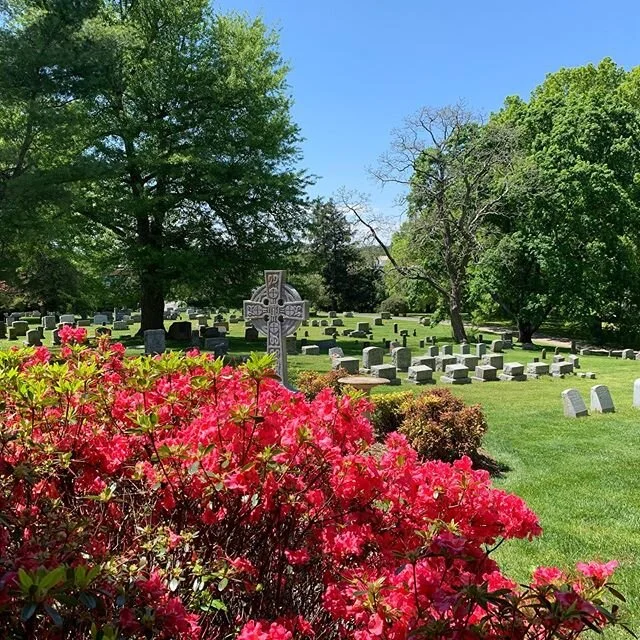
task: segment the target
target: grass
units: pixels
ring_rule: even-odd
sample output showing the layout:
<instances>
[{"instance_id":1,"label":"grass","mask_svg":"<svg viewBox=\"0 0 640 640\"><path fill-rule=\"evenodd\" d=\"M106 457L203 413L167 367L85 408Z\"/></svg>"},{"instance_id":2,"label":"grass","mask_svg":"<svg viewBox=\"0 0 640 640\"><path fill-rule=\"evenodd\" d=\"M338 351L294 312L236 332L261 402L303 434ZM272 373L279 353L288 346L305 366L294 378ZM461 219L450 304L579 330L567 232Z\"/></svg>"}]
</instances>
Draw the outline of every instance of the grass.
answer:
<instances>
[{"instance_id":1,"label":"grass","mask_svg":"<svg viewBox=\"0 0 640 640\"><path fill-rule=\"evenodd\" d=\"M533 542L511 541L497 550L496 557L509 576L525 581L535 566L555 564L566 567L587 559L616 559L621 563L616 582L629 601L625 608L632 628L640 632L640 411L632 409L633 380L640 377L640 362L591 356L581 358L582 370L596 371L597 381L576 378L558 379L547 378L519 383L498 382L451 387L452 391L469 403L481 403L490 427L485 440L486 450L500 463L508 466L509 470L495 482L499 486L524 498L540 518L545 533ZM579 419L564 419L560 395L562 390L573 386L579 390L588 404L590 386L603 383L609 387L616 405L616 413ZM399 330L409 329L408 345L416 356L420 354L419 339L436 334L442 342L451 338L449 326L421 327L414 317L385 321L385 327L372 327L375 346L384 338L394 338L393 323L397 322ZM331 364L327 355L289 357L291 379L301 369L329 370ZM265 350L265 339L249 344L244 341L244 325L231 325L230 344L232 354ZM516 349L505 352L505 362L518 361L524 364L541 353ZM340 336L338 343L348 355L360 355L363 341ZM299 339L308 331L310 343L322 336L324 328L301 327L298 332ZM140 354L140 338L125 339L130 354ZM355 328L356 322L364 320L373 324L373 317L343 318L346 328ZM611 629L606 638L628 637L622 630ZM115 337L135 333L136 327L127 332L114 332ZM16 342L0 341L1 349ZM496 337L485 332L485 341ZM386 387L382 393L399 389Z\"/></svg>"}]
</instances>

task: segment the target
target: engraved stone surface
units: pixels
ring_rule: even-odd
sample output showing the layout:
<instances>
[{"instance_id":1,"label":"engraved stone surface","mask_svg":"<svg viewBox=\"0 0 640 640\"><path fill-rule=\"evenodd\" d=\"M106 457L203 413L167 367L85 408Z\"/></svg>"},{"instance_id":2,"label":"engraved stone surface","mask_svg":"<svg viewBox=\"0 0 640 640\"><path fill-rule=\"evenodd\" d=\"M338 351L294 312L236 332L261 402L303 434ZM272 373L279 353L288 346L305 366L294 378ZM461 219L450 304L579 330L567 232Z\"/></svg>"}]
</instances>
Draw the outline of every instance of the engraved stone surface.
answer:
<instances>
[{"instance_id":1,"label":"engraved stone surface","mask_svg":"<svg viewBox=\"0 0 640 640\"><path fill-rule=\"evenodd\" d=\"M435 383L433 379L433 370L430 366L423 365L410 366L408 370L407 382L412 384L421 385Z\"/></svg>"},{"instance_id":2,"label":"engraved stone surface","mask_svg":"<svg viewBox=\"0 0 640 640\"><path fill-rule=\"evenodd\" d=\"M475 382L482 382L497 381L497 375L498 369L489 365L478 365L475 369L474 374L471 379Z\"/></svg>"},{"instance_id":3,"label":"engraved stone surface","mask_svg":"<svg viewBox=\"0 0 640 640\"><path fill-rule=\"evenodd\" d=\"M561 395L563 401L564 413L565 417L572 417L574 418L587 416L588 412L585 403L577 389L567 389L562 392Z\"/></svg>"},{"instance_id":4,"label":"engraved stone surface","mask_svg":"<svg viewBox=\"0 0 640 640\"><path fill-rule=\"evenodd\" d=\"M614 404L611 395L607 386L603 385L596 385L591 388L590 397L590 407L592 412L601 413L611 413L615 412Z\"/></svg>"},{"instance_id":5,"label":"engraved stone surface","mask_svg":"<svg viewBox=\"0 0 640 640\"><path fill-rule=\"evenodd\" d=\"M275 355L276 360L275 369L282 382L286 386L288 382L286 337L295 333L302 321L308 318L308 309L307 302L302 300L296 290L286 283L286 270L269 270L264 272L265 278L265 284L258 288L252 296L251 300L245 300L243 304L243 317L248 320L252 320L255 327L263 334L267 336L267 352Z\"/></svg>"}]
</instances>

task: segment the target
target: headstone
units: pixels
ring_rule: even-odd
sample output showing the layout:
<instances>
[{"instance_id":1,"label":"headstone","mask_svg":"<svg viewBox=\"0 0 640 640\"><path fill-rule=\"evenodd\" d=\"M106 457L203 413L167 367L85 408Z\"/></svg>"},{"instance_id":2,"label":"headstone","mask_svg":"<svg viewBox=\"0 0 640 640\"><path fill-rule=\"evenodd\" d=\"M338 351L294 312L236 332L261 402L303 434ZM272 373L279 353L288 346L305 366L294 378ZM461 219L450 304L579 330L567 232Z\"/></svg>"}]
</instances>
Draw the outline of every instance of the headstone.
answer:
<instances>
[{"instance_id":1,"label":"headstone","mask_svg":"<svg viewBox=\"0 0 640 640\"><path fill-rule=\"evenodd\" d=\"M76 321L76 326L79 327L88 327L92 324L90 319L80 319ZM128 329L129 323L126 323Z\"/></svg>"},{"instance_id":2,"label":"headstone","mask_svg":"<svg viewBox=\"0 0 640 640\"><path fill-rule=\"evenodd\" d=\"M26 332L26 344L29 346L42 346L41 338L40 333L37 329L31 329Z\"/></svg>"},{"instance_id":3,"label":"headstone","mask_svg":"<svg viewBox=\"0 0 640 640\"><path fill-rule=\"evenodd\" d=\"M333 327L325 327L324 330L324 335L329 335L327 336L333 335L338 333L337 328Z\"/></svg>"},{"instance_id":4,"label":"headstone","mask_svg":"<svg viewBox=\"0 0 640 640\"><path fill-rule=\"evenodd\" d=\"M331 318L335 318L337 317L337 313L334 311L329 311L328 313L328 317Z\"/></svg>"},{"instance_id":5,"label":"headstone","mask_svg":"<svg viewBox=\"0 0 640 640\"><path fill-rule=\"evenodd\" d=\"M57 346L61 344L61 340L59 334L60 329L54 329L52 333L52 342L54 346Z\"/></svg>"},{"instance_id":6,"label":"headstone","mask_svg":"<svg viewBox=\"0 0 640 640\"><path fill-rule=\"evenodd\" d=\"M503 369L503 373L499 377L500 380L505 381L525 381L528 379L524 374L524 365L517 362L513 362L509 363L505 363Z\"/></svg>"},{"instance_id":7,"label":"headstone","mask_svg":"<svg viewBox=\"0 0 640 640\"><path fill-rule=\"evenodd\" d=\"M456 364L456 360L455 356L451 355L440 355L435 357L436 366L436 370L444 373L446 371L446 367L450 365Z\"/></svg>"},{"instance_id":8,"label":"headstone","mask_svg":"<svg viewBox=\"0 0 640 640\"><path fill-rule=\"evenodd\" d=\"M391 313L389 312L381 312L380 315L384 320L388 320L391 319Z\"/></svg>"},{"instance_id":9,"label":"headstone","mask_svg":"<svg viewBox=\"0 0 640 640\"><path fill-rule=\"evenodd\" d=\"M142 321L142 317L141 314L137 313L132 313L131 316L132 321L135 323L139 323ZM94 324L95 322L95 316L94 318Z\"/></svg>"},{"instance_id":10,"label":"headstone","mask_svg":"<svg viewBox=\"0 0 640 640\"><path fill-rule=\"evenodd\" d=\"M591 355L591 351L593 351L589 348L582 348L579 353L580 353L581 356L587 356Z\"/></svg>"},{"instance_id":11,"label":"headstone","mask_svg":"<svg viewBox=\"0 0 640 640\"><path fill-rule=\"evenodd\" d=\"M358 331L357 330L351 332L350 336L354 338L365 338L367 337L367 333L366 332Z\"/></svg>"},{"instance_id":12,"label":"headstone","mask_svg":"<svg viewBox=\"0 0 640 640\"><path fill-rule=\"evenodd\" d=\"M348 318L352 318L354 317L354 313L352 312L344 312L344 317Z\"/></svg>"},{"instance_id":13,"label":"headstone","mask_svg":"<svg viewBox=\"0 0 640 640\"><path fill-rule=\"evenodd\" d=\"M331 322L331 326L334 327L340 327L344 326L343 320L340 318L333 318Z\"/></svg>"},{"instance_id":14,"label":"headstone","mask_svg":"<svg viewBox=\"0 0 640 640\"><path fill-rule=\"evenodd\" d=\"M329 325L328 320L324 319L321 319L320 322L320 326L323 327L327 327Z\"/></svg>"},{"instance_id":15,"label":"headstone","mask_svg":"<svg viewBox=\"0 0 640 640\"><path fill-rule=\"evenodd\" d=\"M180 321L178 322L174 322L169 326L167 337L172 340L179 341L190 342L192 338L192 326L190 322L186 321Z\"/></svg>"},{"instance_id":16,"label":"headstone","mask_svg":"<svg viewBox=\"0 0 640 640\"><path fill-rule=\"evenodd\" d=\"M119 331L128 330L128 325L126 322L122 321L115 321L113 324L113 329L117 331Z\"/></svg>"},{"instance_id":17,"label":"headstone","mask_svg":"<svg viewBox=\"0 0 640 640\"><path fill-rule=\"evenodd\" d=\"M336 370L338 369L342 369L346 370L349 374L355 374L359 373L359 359L352 357L333 358L332 365L332 369Z\"/></svg>"},{"instance_id":18,"label":"headstone","mask_svg":"<svg viewBox=\"0 0 640 640\"><path fill-rule=\"evenodd\" d=\"M93 319L93 323L96 325L102 325L108 323L108 318L106 315L102 314L95 314ZM134 314L134 320L136 314Z\"/></svg>"},{"instance_id":19,"label":"headstone","mask_svg":"<svg viewBox=\"0 0 640 640\"><path fill-rule=\"evenodd\" d=\"M402 337L402 347L406 348L407 346L407 337L408 336L404 335Z\"/></svg>"},{"instance_id":20,"label":"headstone","mask_svg":"<svg viewBox=\"0 0 640 640\"><path fill-rule=\"evenodd\" d=\"M358 322L356 326L356 331L361 332L367 333L370 331L370 327L369 322Z\"/></svg>"},{"instance_id":21,"label":"headstone","mask_svg":"<svg viewBox=\"0 0 640 640\"><path fill-rule=\"evenodd\" d=\"M478 341L478 343L483 343L483 334L479 334L477 339Z\"/></svg>"},{"instance_id":22,"label":"headstone","mask_svg":"<svg viewBox=\"0 0 640 640\"><path fill-rule=\"evenodd\" d=\"M462 343L459 347L459 354L464 354L462 355L470 354L470 345L466 343Z\"/></svg>"},{"instance_id":23,"label":"headstone","mask_svg":"<svg viewBox=\"0 0 640 640\"><path fill-rule=\"evenodd\" d=\"M562 392L561 395L563 401L564 413L565 417L570 417L574 418L588 416L588 412L585 403L577 389L567 389Z\"/></svg>"},{"instance_id":24,"label":"headstone","mask_svg":"<svg viewBox=\"0 0 640 640\"><path fill-rule=\"evenodd\" d=\"M229 342L228 338L224 337L216 337L214 338L208 338L204 339L204 350L212 351L217 358L221 358L228 354Z\"/></svg>"},{"instance_id":25,"label":"headstone","mask_svg":"<svg viewBox=\"0 0 640 640\"><path fill-rule=\"evenodd\" d=\"M384 350L380 347L371 346L363 349L362 354L363 369L370 370L372 366L383 364Z\"/></svg>"},{"instance_id":26,"label":"headstone","mask_svg":"<svg viewBox=\"0 0 640 640\"><path fill-rule=\"evenodd\" d=\"M566 375L573 373L573 365L569 362L559 362L557 363L552 363L550 369L552 376L562 378Z\"/></svg>"},{"instance_id":27,"label":"headstone","mask_svg":"<svg viewBox=\"0 0 640 640\"><path fill-rule=\"evenodd\" d=\"M71 324L71 325L75 324L75 318L74 314L64 314L60 316L60 322L66 324Z\"/></svg>"},{"instance_id":28,"label":"headstone","mask_svg":"<svg viewBox=\"0 0 640 640\"><path fill-rule=\"evenodd\" d=\"M570 350L571 354L577 354L577 344L575 340L572 340L571 343Z\"/></svg>"},{"instance_id":29,"label":"headstone","mask_svg":"<svg viewBox=\"0 0 640 640\"><path fill-rule=\"evenodd\" d=\"M489 365L479 365L475 367L474 374L471 379L472 381L481 382L497 381L497 375L498 369Z\"/></svg>"},{"instance_id":30,"label":"headstone","mask_svg":"<svg viewBox=\"0 0 640 640\"><path fill-rule=\"evenodd\" d=\"M392 363L398 371L407 372L411 363L411 352L409 348L403 347L396 347L391 353L392 359Z\"/></svg>"},{"instance_id":31,"label":"headstone","mask_svg":"<svg viewBox=\"0 0 640 640\"><path fill-rule=\"evenodd\" d=\"M393 329L394 333L398 334L398 324L396 323L393 324Z\"/></svg>"},{"instance_id":32,"label":"headstone","mask_svg":"<svg viewBox=\"0 0 640 640\"><path fill-rule=\"evenodd\" d=\"M309 321L310 320L306 319L301 322L302 326L309 326ZM245 321L245 326L252 326L252 323L249 321Z\"/></svg>"},{"instance_id":33,"label":"headstone","mask_svg":"<svg viewBox=\"0 0 640 640\"><path fill-rule=\"evenodd\" d=\"M478 357L482 357L487 351L487 345L483 343L477 343L476 346L476 354Z\"/></svg>"},{"instance_id":34,"label":"headstone","mask_svg":"<svg viewBox=\"0 0 640 640\"><path fill-rule=\"evenodd\" d=\"M56 328L56 320L55 316L51 315L46 315L42 317L42 326L47 330L52 330Z\"/></svg>"},{"instance_id":35,"label":"headstone","mask_svg":"<svg viewBox=\"0 0 640 640\"><path fill-rule=\"evenodd\" d=\"M394 340L391 340L389 344L389 353L390 353L396 348L400 347L401 345L398 341Z\"/></svg>"},{"instance_id":36,"label":"headstone","mask_svg":"<svg viewBox=\"0 0 640 640\"><path fill-rule=\"evenodd\" d=\"M443 355L452 355L453 352L452 347L450 344L443 344L440 348L440 353Z\"/></svg>"},{"instance_id":37,"label":"headstone","mask_svg":"<svg viewBox=\"0 0 640 640\"><path fill-rule=\"evenodd\" d=\"M478 366L479 362L479 357L474 355L468 354L458 354L455 356L457 364L462 364L472 371Z\"/></svg>"},{"instance_id":38,"label":"headstone","mask_svg":"<svg viewBox=\"0 0 640 640\"><path fill-rule=\"evenodd\" d=\"M430 356L431 357L435 357L439 355L439 349L437 346L433 345L426 348L426 355Z\"/></svg>"},{"instance_id":39,"label":"headstone","mask_svg":"<svg viewBox=\"0 0 640 640\"><path fill-rule=\"evenodd\" d=\"M275 355L276 361L276 371L285 387L288 383L287 364L287 344L286 337L294 333L304 319L308 318L307 301L302 301L296 290L286 283L286 272L281 270L275 271L265 271L265 284L257 289L250 300L245 300L243 304L243 317L254 321L254 325L259 331L267 336L267 352Z\"/></svg>"},{"instance_id":40,"label":"headstone","mask_svg":"<svg viewBox=\"0 0 640 640\"><path fill-rule=\"evenodd\" d=\"M458 385L471 383L471 379L468 377L469 369L463 365L457 364L451 364L446 366L445 375L440 377L441 383Z\"/></svg>"},{"instance_id":41,"label":"headstone","mask_svg":"<svg viewBox=\"0 0 640 640\"><path fill-rule=\"evenodd\" d=\"M245 341L252 343L259 341L259 332L255 327L251 326L245 328L245 333L244 337Z\"/></svg>"},{"instance_id":42,"label":"headstone","mask_svg":"<svg viewBox=\"0 0 640 640\"><path fill-rule=\"evenodd\" d=\"M340 347L333 347L328 349L328 354L331 359L340 358L344 357L344 353L342 348Z\"/></svg>"},{"instance_id":43,"label":"headstone","mask_svg":"<svg viewBox=\"0 0 640 640\"><path fill-rule=\"evenodd\" d=\"M434 370L435 372L436 368L435 357L425 356L415 356L417 357L412 357L411 362L411 366L427 366Z\"/></svg>"},{"instance_id":44,"label":"headstone","mask_svg":"<svg viewBox=\"0 0 640 640\"><path fill-rule=\"evenodd\" d=\"M342 333L343 336L347 336L347 337L351 335L354 331L353 329L344 329Z\"/></svg>"},{"instance_id":45,"label":"headstone","mask_svg":"<svg viewBox=\"0 0 640 640\"><path fill-rule=\"evenodd\" d=\"M573 354L568 356L568 362L570 362L573 366L574 370L576 369L580 369L580 363L579 356L577 355L573 355Z\"/></svg>"},{"instance_id":46,"label":"headstone","mask_svg":"<svg viewBox=\"0 0 640 640\"><path fill-rule=\"evenodd\" d=\"M320 354L320 347L317 345L306 345L302 347L302 355L311 356L321 355Z\"/></svg>"},{"instance_id":47,"label":"headstone","mask_svg":"<svg viewBox=\"0 0 640 640\"><path fill-rule=\"evenodd\" d=\"M621 358L624 359L628 359L632 360L635 359L635 352L631 349L623 349L621 353Z\"/></svg>"},{"instance_id":48,"label":"headstone","mask_svg":"<svg viewBox=\"0 0 640 640\"><path fill-rule=\"evenodd\" d=\"M285 350L287 355L297 355L297 341L295 335L291 335L286 337L285 342Z\"/></svg>"},{"instance_id":49,"label":"headstone","mask_svg":"<svg viewBox=\"0 0 640 640\"><path fill-rule=\"evenodd\" d=\"M527 365L526 371L526 375L528 379L537 379L542 376L546 376L550 373L548 364L539 362L532 362Z\"/></svg>"},{"instance_id":50,"label":"headstone","mask_svg":"<svg viewBox=\"0 0 640 640\"><path fill-rule=\"evenodd\" d=\"M144 331L144 340L145 354L149 355L160 354L164 353L165 349L165 333L164 329L152 329Z\"/></svg>"},{"instance_id":51,"label":"headstone","mask_svg":"<svg viewBox=\"0 0 640 640\"><path fill-rule=\"evenodd\" d=\"M374 326L383 326L383 320L381 317L378 317L374 318Z\"/></svg>"},{"instance_id":52,"label":"headstone","mask_svg":"<svg viewBox=\"0 0 640 640\"><path fill-rule=\"evenodd\" d=\"M547 355L547 351L544 347L541 352L541 358L542 360L546 360Z\"/></svg>"},{"instance_id":53,"label":"headstone","mask_svg":"<svg viewBox=\"0 0 640 640\"><path fill-rule=\"evenodd\" d=\"M197 325L200 326L208 326L208 320L205 315L199 313L196 317ZM232 322L231 318L229 318L229 322Z\"/></svg>"},{"instance_id":54,"label":"headstone","mask_svg":"<svg viewBox=\"0 0 640 640\"><path fill-rule=\"evenodd\" d=\"M29 324L25 321L18 321L20 320L12 322L12 327L17 337L24 337L29 329Z\"/></svg>"},{"instance_id":55,"label":"headstone","mask_svg":"<svg viewBox=\"0 0 640 640\"><path fill-rule=\"evenodd\" d=\"M390 364L382 364L378 365L373 365L370 372L373 377L384 378L389 380L391 385L397 385L401 384L401 380L397 378L397 374L396 367Z\"/></svg>"},{"instance_id":56,"label":"headstone","mask_svg":"<svg viewBox=\"0 0 640 640\"><path fill-rule=\"evenodd\" d=\"M504 345L503 341L501 340L493 340L491 343L491 351L495 353L500 353L503 351Z\"/></svg>"},{"instance_id":57,"label":"headstone","mask_svg":"<svg viewBox=\"0 0 640 640\"><path fill-rule=\"evenodd\" d=\"M633 394L633 407L639 409L640 409L640 377L634 381Z\"/></svg>"},{"instance_id":58,"label":"headstone","mask_svg":"<svg viewBox=\"0 0 640 640\"><path fill-rule=\"evenodd\" d=\"M552 361L555 363L566 361L563 355L555 354Z\"/></svg>"},{"instance_id":59,"label":"headstone","mask_svg":"<svg viewBox=\"0 0 640 640\"><path fill-rule=\"evenodd\" d=\"M224 335L221 335L219 327L199 327L199 337L205 339L209 338L213 338L224 337Z\"/></svg>"},{"instance_id":60,"label":"headstone","mask_svg":"<svg viewBox=\"0 0 640 640\"><path fill-rule=\"evenodd\" d=\"M315 319L311 321L311 326L314 327L319 327L319 321Z\"/></svg>"},{"instance_id":61,"label":"headstone","mask_svg":"<svg viewBox=\"0 0 640 640\"><path fill-rule=\"evenodd\" d=\"M431 367L424 365L418 365L414 366L410 366L408 370L407 381L409 383L417 385L422 385L436 383L433 379L433 370Z\"/></svg>"},{"instance_id":62,"label":"headstone","mask_svg":"<svg viewBox=\"0 0 640 640\"><path fill-rule=\"evenodd\" d=\"M603 385L596 385L591 388L590 399L590 408L592 412L601 413L611 413L615 412L613 401L611 395L607 386Z\"/></svg>"},{"instance_id":63,"label":"headstone","mask_svg":"<svg viewBox=\"0 0 640 640\"><path fill-rule=\"evenodd\" d=\"M560 349L557 345L554 350L554 354L557 355L561 354L560 353Z\"/></svg>"},{"instance_id":64,"label":"headstone","mask_svg":"<svg viewBox=\"0 0 640 640\"><path fill-rule=\"evenodd\" d=\"M424 349L425 345L425 343L424 339L420 340L419 341L419 347L420 349Z\"/></svg>"}]
</instances>

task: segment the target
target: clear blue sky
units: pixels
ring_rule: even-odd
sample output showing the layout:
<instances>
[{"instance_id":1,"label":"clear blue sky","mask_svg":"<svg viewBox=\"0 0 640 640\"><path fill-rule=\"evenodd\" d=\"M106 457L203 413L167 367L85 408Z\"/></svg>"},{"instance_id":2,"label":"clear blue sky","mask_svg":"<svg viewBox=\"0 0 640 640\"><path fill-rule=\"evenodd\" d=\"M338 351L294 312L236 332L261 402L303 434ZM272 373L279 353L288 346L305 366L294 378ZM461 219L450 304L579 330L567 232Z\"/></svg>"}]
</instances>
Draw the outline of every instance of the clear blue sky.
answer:
<instances>
[{"instance_id":1,"label":"clear blue sky","mask_svg":"<svg viewBox=\"0 0 640 640\"><path fill-rule=\"evenodd\" d=\"M440 106L463 100L471 110L487 114L499 107L506 96L516 94L527 97L533 88L544 80L545 75L562 67L596 63L607 56L627 68L640 64L640 2L636 0L486 0L482 1L384 0L221 0L213 5L222 11L234 10L261 17L281 34L281 52L292 68L289 80L295 104L293 114L305 137L303 166L319 178L311 194L329 196L342 186L370 193L374 207L392 215L393 192L381 189L368 176L367 169L389 145L391 129L401 124L403 118L423 105Z\"/></svg>"}]
</instances>

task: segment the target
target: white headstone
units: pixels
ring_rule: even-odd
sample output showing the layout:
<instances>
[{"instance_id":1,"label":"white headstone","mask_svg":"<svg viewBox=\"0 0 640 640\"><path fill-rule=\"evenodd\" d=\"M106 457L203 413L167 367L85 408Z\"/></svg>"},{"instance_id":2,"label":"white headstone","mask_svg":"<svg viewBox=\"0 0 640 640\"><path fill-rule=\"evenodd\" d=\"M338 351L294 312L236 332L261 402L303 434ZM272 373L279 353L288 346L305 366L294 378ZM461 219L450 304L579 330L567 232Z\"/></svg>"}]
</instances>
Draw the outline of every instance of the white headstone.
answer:
<instances>
[{"instance_id":1,"label":"white headstone","mask_svg":"<svg viewBox=\"0 0 640 640\"><path fill-rule=\"evenodd\" d=\"M634 381L633 396L633 407L636 408L640 408L640 378L639 378Z\"/></svg>"},{"instance_id":2,"label":"white headstone","mask_svg":"<svg viewBox=\"0 0 640 640\"><path fill-rule=\"evenodd\" d=\"M583 417L589 415L585 404L578 390L572 388L562 391L561 396L563 401L564 413L565 417Z\"/></svg>"}]
</instances>

